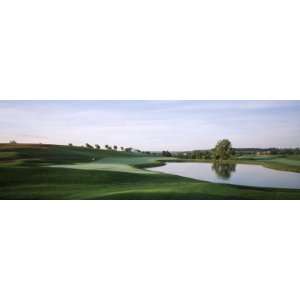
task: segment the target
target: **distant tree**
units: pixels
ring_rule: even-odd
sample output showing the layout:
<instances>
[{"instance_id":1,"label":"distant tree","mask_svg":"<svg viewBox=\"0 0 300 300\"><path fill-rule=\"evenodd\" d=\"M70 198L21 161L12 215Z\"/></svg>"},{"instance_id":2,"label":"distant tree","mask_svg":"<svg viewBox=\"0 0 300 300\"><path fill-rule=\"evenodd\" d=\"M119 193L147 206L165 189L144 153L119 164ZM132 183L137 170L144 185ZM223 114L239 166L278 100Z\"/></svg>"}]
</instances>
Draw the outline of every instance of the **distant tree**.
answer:
<instances>
[{"instance_id":1,"label":"distant tree","mask_svg":"<svg viewBox=\"0 0 300 300\"><path fill-rule=\"evenodd\" d=\"M124 147L122 147L124 146L120 147L121 151L124 151Z\"/></svg>"},{"instance_id":2,"label":"distant tree","mask_svg":"<svg viewBox=\"0 0 300 300\"><path fill-rule=\"evenodd\" d=\"M98 150L100 150L102 148L98 145L100 144L95 144L95 148Z\"/></svg>"},{"instance_id":3,"label":"distant tree","mask_svg":"<svg viewBox=\"0 0 300 300\"><path fill-rule=\"evenodd\" d=\"M130 147L124 149L126 150L124 151L128 152L132 152L132 148Z\"/></svg>"},{"instance_id":4,"label":"distant tree","mask_svg":"<svg viewBox=\"0 0 300 300\"><path fill-rule=\"evenodd\" d=\"M205 151L203 155L203 158L207 160L211 159L212 157L212 152L210 151Z\"/></svg>"},{"instance_id":5,"label":"distant tree","mask_svg":"<svg viewBox=\"0 0 300 300\"><path fill-rule=\"evenodd\" d=\"M71 143L69 143L68 146L72 147L74 145Z\"/></svg>"},{"instance_id":6,"label":"distant tree","mask_svg":"<svg viewBox=\"0 0 300 300\"><path fill-rule=\"evenodd\" d=\"M162 156L167 157L172 157L172 154L168 151L162 151Z\"/></svg>"},{"instance_id":7,"label":"distant tree","mask_svg":"<svg viewBox=\"0 0 300 300\"><path fill-rule=\"evenodd\" d=\"M234 153L232 147L231 143L228 139L224 139L219 141L218 142L212 152L213 152L214 161L215 160L220 161L229 159L233 154Z\"/></svg>"},{"instance_id":8,"label":"distant tree","mask_svg":"<svg viewBox=\"0 0 300 300\"><path fill-rule=\"evenodd\" d=\"M88 143L87 143L84 145L88 148L93 149L93 146Z\"/></svg>"},{"instance_id":9,"label":"distant tree","mask_svg":"<svg viewBox=\"0 0 300 300\"><path fill-rule=\"evenodd\" d=\"M114 145L113 148L116 152L118 148L118 146L116 145Z\"/></svg>"},{"instance_id":10,"label":"distant tree","mask_svg":"<svg viewBox=\"0 0 300 300\"><path fill-rule=\"evenodd\" d=\"M10 140L9 143L10 144L16 144L18 143L14 140Z\"/></svg>"}]
</instances>

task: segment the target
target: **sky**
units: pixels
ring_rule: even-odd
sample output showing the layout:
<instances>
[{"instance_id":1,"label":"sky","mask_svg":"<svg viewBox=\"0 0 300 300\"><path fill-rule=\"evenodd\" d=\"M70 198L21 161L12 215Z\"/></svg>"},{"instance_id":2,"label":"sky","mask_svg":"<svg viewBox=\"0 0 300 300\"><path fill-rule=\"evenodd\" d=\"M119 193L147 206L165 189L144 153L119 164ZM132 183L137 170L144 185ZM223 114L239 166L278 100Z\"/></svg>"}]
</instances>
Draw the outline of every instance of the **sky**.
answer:
<instances>
[{"instance_id":1,"label":"sky","mask_svg":"<svg viewBox=\"0 0 300 300\"><path fill-rule=\"evenodd\" d=\"M86 143L104 145L106 144L137 148L142 150L157 151L167 150L172 151L183 151L212 148L218 140L225 138L229 139L235 147L300 147L300 101L173 101L168 101L0 101L0 142L4 143L13 140L24 143L41 143L82 145Z\"/></svg>"}]
</instances>

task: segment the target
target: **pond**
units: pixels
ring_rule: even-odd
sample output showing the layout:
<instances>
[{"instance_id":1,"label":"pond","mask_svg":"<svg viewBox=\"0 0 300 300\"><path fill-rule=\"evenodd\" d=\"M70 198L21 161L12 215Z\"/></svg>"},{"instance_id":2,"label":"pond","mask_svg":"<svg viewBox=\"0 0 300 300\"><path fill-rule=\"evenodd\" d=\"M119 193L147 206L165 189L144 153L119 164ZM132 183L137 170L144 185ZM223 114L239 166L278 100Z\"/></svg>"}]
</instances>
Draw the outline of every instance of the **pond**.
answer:
<instances>
[{"instance_id":1,"label":"pond","mask_svg":"<svg viewBox=\"0 0 300 300\"><path fill-rule=\"evenodd\" d=\"M259 165L235 164L205 163L185 163L181 162L179 163L171 162L163 166L147 169L149 170L191 178L210 182L249 186L279 188L289 188L300 189L300 173L288 172L269 169Z\"/></svg>"}]
</instances>

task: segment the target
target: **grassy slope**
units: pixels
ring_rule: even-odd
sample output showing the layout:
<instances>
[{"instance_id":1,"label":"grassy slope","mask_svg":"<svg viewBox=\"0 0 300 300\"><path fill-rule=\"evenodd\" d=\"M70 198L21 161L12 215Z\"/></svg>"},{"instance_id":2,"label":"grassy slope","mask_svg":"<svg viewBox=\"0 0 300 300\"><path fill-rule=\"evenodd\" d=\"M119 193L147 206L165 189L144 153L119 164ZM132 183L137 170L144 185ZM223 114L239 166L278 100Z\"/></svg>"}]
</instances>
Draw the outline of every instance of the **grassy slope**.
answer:
<instances>
[{"instance_id":1,"label":"grassy slope","mask_svg":"<svg viewBox=\"0 0 300 300\"><path fill-rule=\"evenodd\" d=\"M51 167L69 168L83 170L91 170L108 171L123 172L134 173L145 174L154 173L151 171L147 171L141 167L148 166L157 166L161 163L158 161L168 160L172 159L167 159L163 157L157 157L136 155L130 156L117 156L105 157L99 160L91 162L86 163L82 163L57 165L54 165Z\"/></svg>"},{"instance_id":2,"label":"grassy slope","mask_svg":"<svg viewBox=\"0 0 300 300\"><path fill-rule=\"evenodd\" d=\"M153 165L157 158L122 152L89 150L85 148L47 145L19 145L15 147L10 145L0 145L0 198L5 199L300 199L300 190L271 189L243 187L208 183L171 175L147 173L143 174L108 171L84 170L46 167L53 164L79 163L95 163L92 159L101 159L106 164L122 164L144 166L146 164Z\"/></svg>"},{"instance_id":3,"label":"grassy slope","mask_svg":"<svg viewBox=\"0 0 300 300\"><path fill-rule=\"evenodd\" d=\"M14 145L0 144L0 162L13 163L20 161L24 164L28 165L45 164L64 164L84 162L90 162L94 160L102 159L106 157L131 157L136 155L132 153L123 152L109 151L90 149L82 147L71 147L67 146L55 145L20 144Z\"/></svg>"},{"instance_id":4,"label":"grassy slope","mask_svg":"<svg viewBox=\"0 0 300 300\"><path fill-rule=\"evenodd\" d=\"M265 167L273 169L285 171L298 172L300 173L300 156L298 155L275 155L259 157L252 155L254 156L240 157L237 161L237 162L250 163L259 164Z\"/></svg>"},{"instance_id":5,"label":"grassy slope","mask_svg":"<svg viewBox=\"0 0 300 300\"><path fill-rule=\"evenodd\" d=\"M80 170L57 168L41 168L37 167L25 168L10 167L0 169L6 176L0 176L0 198L11 199L283 199L296 199L300 198L300 191L295 190L273 189L263 189L216 184L198 181L171 175L159 174L142 174L115 172L109 172Z\"/></svg>"}]
</instances>

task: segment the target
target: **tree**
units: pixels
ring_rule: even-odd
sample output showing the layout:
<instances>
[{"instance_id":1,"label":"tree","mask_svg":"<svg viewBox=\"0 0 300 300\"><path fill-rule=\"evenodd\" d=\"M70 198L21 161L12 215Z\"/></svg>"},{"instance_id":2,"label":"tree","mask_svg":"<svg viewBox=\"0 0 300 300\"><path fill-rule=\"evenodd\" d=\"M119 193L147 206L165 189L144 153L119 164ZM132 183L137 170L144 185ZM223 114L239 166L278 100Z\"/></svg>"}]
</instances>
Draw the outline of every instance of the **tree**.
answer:
<instances>
[{"instance_id":1,"label":"tree","mask_svg":"<svg viewBox=\"0 0 300 300\"><path fill-rule=\"evenodd\" d=\"M12 144L16 144L18 143L14 140L10 140L9 143Z\"/></svg>"},{"instance_id":2,"label":"tree","mask_svg":"<svg viewBox=\"0 0 300 300\"><path fill-rule=\"evenodd\" d=\"M69 143L68 146L72 147L74 145L71 143Z\"/></svg>"},{"instance_id":3,"label":"tree","mask_svg":"<svg viewBox=\"0 0 300 300\"><path fill-rule=\"evenodd\" d=\"M124 151L124 147L120 147L121 151Z\"/></svg>"},{"instance_id":4,"label":"tree","mask_svg":"<svg viewBox=\"0 0 300 300\"><path fill-rule=\"evenodd\" d=\"M98 150L100 150L102 148L98 145L100 144L95 144L95 148Z\"/></svg>"},{"instance_id":5,"label":"tree","mask_svg":"<svg viewBox=\"0 0 300 300\"><path fill-rule=\"evenodd\" d=\"M212 155L211 151L205 151L204 156L203 155L204 159L210 160L208 159L211 159Z\"/></svg>"},{"instance_id":6,"label":"tree","mask_svg":"<svg viewBox=\"0 0 300 300\"><path fill-rule=\"evenodd\" d=\"M116 152L118 148L118 146L114 145L113 148Z\"/></svg>"},{"instance_id":7,"label":"tree","mask_svg":"<svg viewBox=\"0 0 300 300\"><path fill-rule=\"evenodd\" d=\"M172 157L172 154L168 151L162 151L162 156L167 157Z\"/></svg>"},{"instance_id":8,"label":"tree","mask_svg":"<svg viewBox=\"0 0 300 300\"><path fill-rule=\"evenodd\" d=\"M93 146L87 143L85 144L87 148L93 149Z\"/></svg>"},{"instance_id":9,"label":"tree","mask_svg":"<svg viewBox=\"0 0 300 300\"><path fill-rule=\"evenodd\" d=\"M124 151L128 152L132 152L132 148L130 147L124 149L126 150Z\"/></svg>"},{"instance_id":10,"label":"tree","mask_svg":"<svg viewBox=\"0 0 300 300\"><path fill-rule=\"evenodd\" d=\"M212 149L214 160L220 161L229 159L233 153L233 149L231 143L228 139L224 139L219 141L218 142L213 150Z\"/></svg>"}]
</instances>

